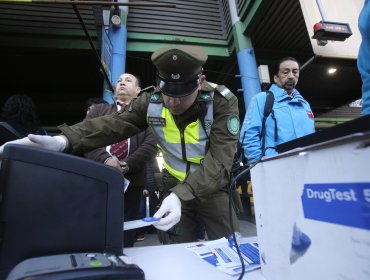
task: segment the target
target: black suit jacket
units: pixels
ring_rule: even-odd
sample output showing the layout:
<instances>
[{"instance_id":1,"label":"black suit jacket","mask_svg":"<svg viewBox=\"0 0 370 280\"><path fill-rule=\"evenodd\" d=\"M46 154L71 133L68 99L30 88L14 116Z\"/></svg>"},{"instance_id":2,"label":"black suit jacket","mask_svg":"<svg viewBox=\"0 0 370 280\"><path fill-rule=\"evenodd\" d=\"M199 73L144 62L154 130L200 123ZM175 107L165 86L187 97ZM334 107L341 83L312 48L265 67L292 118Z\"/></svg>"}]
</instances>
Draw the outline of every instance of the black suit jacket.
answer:
<instances>
[{"instance_id":1,"label":"black suit jacket","mask_svg":"<svg viewBox=\"0 0 370 280\"><path fill-rule=\"evenodd\" d=\"M157 153L156 141L150 129L147 129L130 138L129 156L126 161L129 167L129 172L124 175L130 182L130 184L137 186L146 186L146 168L145 164L154 158ZM110 114L117 112L117 108L115 104L95 104L90 110L85 119L90 119ZM107 158L111 156L104 147L96 149L85 154L85 157L97 161L104 163Z\"/></svg>"}]
</instances>

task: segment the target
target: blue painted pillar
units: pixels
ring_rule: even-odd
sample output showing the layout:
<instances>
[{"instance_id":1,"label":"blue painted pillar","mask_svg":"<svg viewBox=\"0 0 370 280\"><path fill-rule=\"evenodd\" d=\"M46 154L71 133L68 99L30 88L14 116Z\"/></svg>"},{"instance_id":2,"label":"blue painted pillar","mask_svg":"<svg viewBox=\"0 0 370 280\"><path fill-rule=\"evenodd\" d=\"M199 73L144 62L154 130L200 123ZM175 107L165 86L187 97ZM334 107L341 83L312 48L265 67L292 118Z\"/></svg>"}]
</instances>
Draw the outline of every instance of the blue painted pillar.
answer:
<instances>
[{"instance_id":1,"label":"blue painted pillar","mask_svg":"<svg viewBox=\"0 0 370 280\"><path fill-rule=\"evenodd\" d=\"M116 84L119 77L119 76L125 72L126 56L127 29L125 25L121 25L121 27L120 28L116 28L111 26L109 32L109 37L112 43L113 47L112 61L111 68L112 77L112 81L114 85Z\"/></svg>"},{"instance_id":2,"label":"blue painted pillar","mask_svg":"<svg viewBox=\"0 0 370 280\"><path fill-rule=\"evenodd\" d=\"M120 7L120 12L121 24L118 26L114 26L110 23L108 31L108 37L112 47L110 59L109 68L112 85L115 86L118 80L119 76L125 72L126 61L127 39L127 29L126 24L127 20L128 8L127 6ZM103 95L103 99L110 103L114 103L112 97L116 93L111 93L108 87L105 82ZM126 0L122 0L118 2L129 2Z\"/></svg>"},{"instance_id":3,"label":"blue painted pillar","mask_svg":"<svg viewBox=\"0 0 370 280\"><path fill-rule=\"evenodd\" d=\"M241 81L243 90L244 104L247 111L247 109L249 104L252 97L256 94L262 90L260 85L258 72L253 48L246 48L241 50L237 54L237 56L241 78Z\"/></svg>"},{"instance_id":4,"label":"blue painted pillar","mask_svg":"<svg viewBox=\"0 0 370 280\"><path fill-rule=\"evenodd\" d=\"M241 79L245 109L247 110L251 99L256 94L261 91L261 89L257 67L255 56L250 38L246 37L243 33L245 29L245 27L239 18L237 14L237 10L235 0L229 0L229 6L231 18L233 26L232 31L236 49L239 68Z\"/></svg>"}]
</instances>

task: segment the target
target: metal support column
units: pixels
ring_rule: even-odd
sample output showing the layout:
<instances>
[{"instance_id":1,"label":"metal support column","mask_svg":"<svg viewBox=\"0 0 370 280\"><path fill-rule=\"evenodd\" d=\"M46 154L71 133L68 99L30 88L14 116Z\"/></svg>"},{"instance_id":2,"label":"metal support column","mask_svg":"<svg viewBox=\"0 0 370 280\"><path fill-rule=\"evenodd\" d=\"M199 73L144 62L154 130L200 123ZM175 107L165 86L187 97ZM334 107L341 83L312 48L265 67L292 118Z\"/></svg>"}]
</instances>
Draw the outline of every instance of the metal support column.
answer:
<instances>
[{"instance_id":1,"label":"metal support column","mask_svg":"<svg viewBox=\"0 0 370 280\"><path fill-rule=\"evenodd\" d=\"M120 75L125 73L126 59L127 35L127 29L126 24L127 20L128 8L127 6L120 6L119 9L119 13L120 21L119 25L114 25L110 22L108 33L108 37L112 45L112 50L110 67L111 79L113 85L115 86L117 82ZM114 103L112 97L116 93L111 93L107 88L105 84L104 87L103 99L110 103ZM120 0L117 2L128 2L128 0Z\"/></svg>"},{"instance_id":2,"label":"metal support column","mask_svg":"<svg viewBox=\"0 0 370 280\"><path fill-rule=\"evenodd\" d=\"M252 44L249 37L244 36L243 32L244 28L242 23L237 15L237 12L235 0L230 0L229 3L231 18L233 26L233 36L235 43L239 67L243 92L244 101L245 109L247 110L251 99L254 95L261 91L256 61L253 49Z\"/></svg>"}]
</instances>

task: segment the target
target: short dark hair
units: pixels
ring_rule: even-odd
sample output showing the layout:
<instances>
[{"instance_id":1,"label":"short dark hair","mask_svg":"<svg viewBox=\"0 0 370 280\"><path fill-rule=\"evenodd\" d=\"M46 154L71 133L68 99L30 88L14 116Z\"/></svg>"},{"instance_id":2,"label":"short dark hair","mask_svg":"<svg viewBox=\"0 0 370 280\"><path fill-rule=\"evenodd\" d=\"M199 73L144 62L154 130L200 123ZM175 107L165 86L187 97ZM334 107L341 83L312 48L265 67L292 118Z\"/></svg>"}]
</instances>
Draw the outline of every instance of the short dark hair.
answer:
<instances>
[{"instance_id":1,"label":"short dark hair","mask_svg":"<svg viewBox=\"0 0 370 280\"><path fill-rule=\"evenodd\" d=\"M1 115L2 119L6 121L9 120L15 120L22 124L32 124L39 125L39 120L35 105L32 98L26 95L20 94L16 94L9 97L4 104L2 108Z\"/></svg>"},{"instance_id":2,"label":"short dark hair","mask_svg":"<svg viewBox=\"0 0 370 280\"><path fill-rule=\"evenodd\" d=\"M119 75L119 77L124 74L129 74L133 76L134 78L135 76L136 81L136 85L139 87L141 87L141 81L139 77L137 75L126 72L124 73ZM117 82L118 84L118 79Z\"/></svg>"},{"instance_id":3,"label":"short dark hair","mask_svg":"<svg viewBox=\"0 0 370 280\"><path fill-rule=\"evenodd\" d=\"M136 85L139 87L141 87L141 81L139 77L137 75L131 74L132 75L136 78Z\"/></svg>"},{"instance_id":4,"label":"short dark hair","mask_svg":"<svg viewBox=\"0 0 370 280\"><path fill-rule=\"evenodd\" d=\"M300 63L295 58L291 57L285 57L283 58L282 58L277 62L273 68L273 75L278 75L280 68L280 66L283 62L288 61L293 61L297 63L299 68L301 67Z\"/></svg>"}]
</instances>

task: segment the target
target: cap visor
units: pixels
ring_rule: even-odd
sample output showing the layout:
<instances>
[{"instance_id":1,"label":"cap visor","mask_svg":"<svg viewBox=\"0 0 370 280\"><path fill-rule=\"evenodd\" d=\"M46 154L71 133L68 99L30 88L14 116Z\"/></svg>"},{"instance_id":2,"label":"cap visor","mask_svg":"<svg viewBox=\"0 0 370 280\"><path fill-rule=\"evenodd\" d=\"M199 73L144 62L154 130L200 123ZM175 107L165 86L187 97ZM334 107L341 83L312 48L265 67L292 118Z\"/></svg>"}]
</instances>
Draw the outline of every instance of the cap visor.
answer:
<instances>
[{"instance_id":1,"label":"cap visor","mask_svg":"<svg viewBox=\"0 0 370 280\"><path fill-rule=\"evenodd\" d=\"M179 83L172 82L168 83L169 82L160 81L159 86L159 87L164 95L172 97L182 97L187 96L193 93L197 88L199 84L197 79L195 80L190 82L184 83L179 82Z\"/></svg>"}]
</instances>

